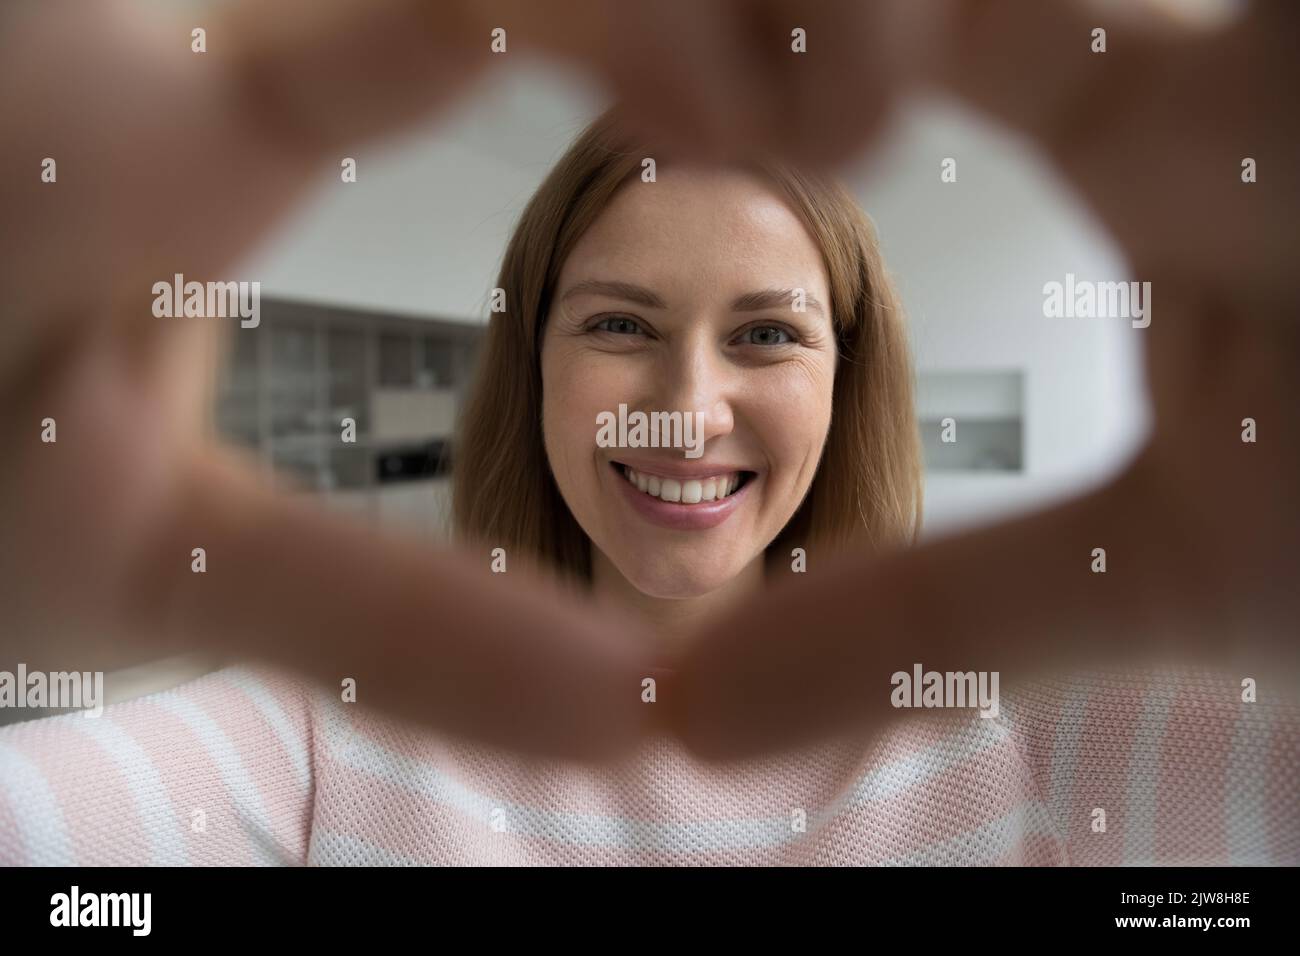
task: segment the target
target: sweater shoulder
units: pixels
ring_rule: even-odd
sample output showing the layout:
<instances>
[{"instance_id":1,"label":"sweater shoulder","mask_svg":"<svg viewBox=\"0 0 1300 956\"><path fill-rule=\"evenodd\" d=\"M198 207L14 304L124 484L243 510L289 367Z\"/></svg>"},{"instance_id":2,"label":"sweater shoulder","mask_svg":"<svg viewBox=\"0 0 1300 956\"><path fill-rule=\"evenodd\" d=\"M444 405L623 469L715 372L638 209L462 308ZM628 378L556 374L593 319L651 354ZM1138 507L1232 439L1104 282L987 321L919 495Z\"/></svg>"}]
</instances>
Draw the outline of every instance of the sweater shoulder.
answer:
<instances>
[{"instance_id":1,"label":"sweater shoulder","mask_svg":"<svg viewBox=\"0 0 1300 956\"><path fill-rule=\"evenodd\" d=\"M99 716L71 713L0 727L0 862L12 864L85 865L300 862L305 859L315 782L312 741L319 693L300 680L269 668L240 665L223 668L164 691L106 706Z\"/></svg>"},{"instance_id":2,"label":"sweater shoulder","mask_svg":"<svg viewBox=\"0 0 1300 956\"><path fill-rule=\"evenodd\" d=\"M1179 666L1125 671L1095 670L1025 683L1009 694L1005 710L1009 726L1066 843L1071 862L1107 865L1240 865L1300 862L1300 822L1288 804L1300 780L1295 741L1300 740L1300 705L1264 676Z\"/></svg>"}]
</instances>

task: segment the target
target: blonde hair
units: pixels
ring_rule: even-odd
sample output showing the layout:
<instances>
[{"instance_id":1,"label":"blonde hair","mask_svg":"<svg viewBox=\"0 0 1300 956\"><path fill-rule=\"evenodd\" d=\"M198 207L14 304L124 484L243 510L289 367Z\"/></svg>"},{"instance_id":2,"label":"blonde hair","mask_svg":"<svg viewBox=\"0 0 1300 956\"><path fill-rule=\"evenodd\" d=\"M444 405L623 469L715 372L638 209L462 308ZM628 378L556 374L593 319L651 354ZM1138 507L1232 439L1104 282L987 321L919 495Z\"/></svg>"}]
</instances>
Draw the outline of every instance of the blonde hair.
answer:
<instances>
[{"instance_id":1,"label":"blonde hair","mask_svg":"<svg viewBox=\"0 0 1300 956\"><path fill-rule=\"evenodd\" d=\"M590 542L567 507L552 476L543 445L540 351L543 330L561 268L575 244L629 178L639 175L645 151L633 147L612 110L590 124L559 161L527 205L508 245L497 284L506 295L506 311L491 318L475 383L464 408L453 453L453 524L457 538L486 543L580 581L590 581ZM828 177L803 173L777 163L763 162L754 167L785 193L821 251L829 278L832 318L838 346L831 423L824 451L809 492L767 553L788 556L790 548L884 547L912 542L919 527L922 486L910 353L898 299L886 274L871 222L844 188Z\"/></svg>"}]
</instances>

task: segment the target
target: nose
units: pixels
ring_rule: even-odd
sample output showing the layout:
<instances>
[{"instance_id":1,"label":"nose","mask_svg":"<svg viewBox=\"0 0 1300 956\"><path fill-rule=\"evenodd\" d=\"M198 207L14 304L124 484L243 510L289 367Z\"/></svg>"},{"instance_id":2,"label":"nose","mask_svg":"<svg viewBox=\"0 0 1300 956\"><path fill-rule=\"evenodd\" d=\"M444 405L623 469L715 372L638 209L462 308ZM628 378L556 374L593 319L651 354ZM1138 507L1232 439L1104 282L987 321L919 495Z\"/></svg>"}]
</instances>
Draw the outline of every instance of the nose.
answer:
<instances>
[{"instance_id":1,"label":"nose","mask_svg":"<svg viewBox=\"0 0 1300 956\"><path fill-rule=\"evenodd\" d=\"M729 434L734 428L733 402L735 393L737 369L727 362L707 323L702 323L700 328L680 337L664 354L663 366L658 376L662 385L657 396L660 410L702 414L703 442Z\"/></svg>"}]
</instances>

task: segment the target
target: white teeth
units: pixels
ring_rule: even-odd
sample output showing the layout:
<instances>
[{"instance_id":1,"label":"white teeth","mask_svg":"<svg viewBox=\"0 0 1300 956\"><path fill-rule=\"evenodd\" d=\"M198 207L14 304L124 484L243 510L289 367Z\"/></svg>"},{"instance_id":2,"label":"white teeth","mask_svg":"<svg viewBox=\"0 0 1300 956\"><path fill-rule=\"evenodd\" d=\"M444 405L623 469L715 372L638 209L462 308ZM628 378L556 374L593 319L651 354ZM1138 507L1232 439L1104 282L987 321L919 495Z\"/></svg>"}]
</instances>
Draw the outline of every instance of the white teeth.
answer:
<instances>
[{"instance_id":1,"label":"white teeth","mask_svg":"<svg viewBox=\"0 0 1300 956\"><path fill-rule=\"evenodd\" d=\"M740 483L740 475L735 473L725 476L717 476L701 479L680 480L641 473L627 466L620 466L629 482L642 492L666 501L690 505L725 498L736 491Z\"/></svg>"}]
</instances>

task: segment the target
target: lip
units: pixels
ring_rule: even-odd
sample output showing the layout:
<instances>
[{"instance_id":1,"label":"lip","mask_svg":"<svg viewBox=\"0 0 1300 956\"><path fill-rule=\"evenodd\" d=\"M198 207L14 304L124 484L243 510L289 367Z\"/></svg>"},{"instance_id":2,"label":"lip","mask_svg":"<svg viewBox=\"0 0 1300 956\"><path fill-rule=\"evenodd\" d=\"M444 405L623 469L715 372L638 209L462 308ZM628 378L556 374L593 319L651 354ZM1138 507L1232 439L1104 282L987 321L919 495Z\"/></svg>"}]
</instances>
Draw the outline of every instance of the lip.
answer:
<instances>
[{"instance_id":1,"label":"lip","mask_svg":"<svg viewBox=\"0 0 1300 956\"><path fill-rule=\"evenodd\" d=\"M744 483L736 492L720 501L684 505L665 501L641 491L628 481L616 463L610 462L610 477L620 486L631 507L649 523L672 530L699 531L715 528L727 520L745 500L750 489L760 478L756 475ZM688 477L708 476L726 473L718 471L697 471ZM748 469L729 469L735 472Z\"/></svg>"},{"instance_id":2,"label":"lip","mask_svg":"<svg viewBox=\"0 0 1300 956\"><path fill-rule=\"evenodd\" d=\"M755 469L741 465L715 462L703 463L689 461L648 458L621 457L610 461L616 465L625 465L645 474L678 479L700 479L731 474L737 472L757 473Z\"/></svg>"}]
</instances>

